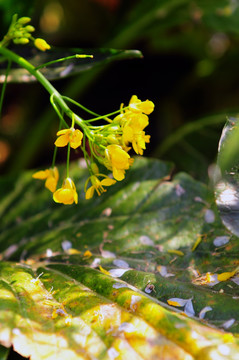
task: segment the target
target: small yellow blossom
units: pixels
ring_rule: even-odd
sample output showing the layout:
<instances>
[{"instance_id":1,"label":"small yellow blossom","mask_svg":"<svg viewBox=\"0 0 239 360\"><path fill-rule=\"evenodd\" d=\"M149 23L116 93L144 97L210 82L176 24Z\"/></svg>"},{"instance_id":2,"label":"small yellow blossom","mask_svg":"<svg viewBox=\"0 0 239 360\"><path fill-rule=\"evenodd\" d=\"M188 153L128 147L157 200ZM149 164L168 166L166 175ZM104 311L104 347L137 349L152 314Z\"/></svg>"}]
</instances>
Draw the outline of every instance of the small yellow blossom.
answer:
<instances>
[{"instance_id":1,"label":"small yellow blossom","mask_svg":"<svg viewBox=\"0 0 239 360\"><path fill-rule=\"evenodd\" d=\"M123 141L126 145L130 142L131 142L134 150L137 154L142 155L143 155L143 151L146 148L145 143L149 143L150 139L150 135L145 135L145 133L143 130L148 124L148 119L147 115L141 114L133 114L133 116L130 116L128 120L123 128Z\"/></svg>"},{"instance_id":2,"label":"small yellow blossom","mask_svg":"<svg viewBox=\"0 0 239 360\"><path fill-rule=\"evenodd\" d=\"M145 144L150 142L150 135L145 135L145 132L143 131L134 131L134 129L130 126L126 126L124 127L123 136L123 140L125 144L128 144L130 141L136 154L143 155L143 150L147 149Z\"/></svg>"},{"instance_id":3,"label":"small yellow blossom","mask_svg":"<svg viewBox=\"0 0 239 360\"><path fill-rule=\"evenodd\" d=\"M85 187L85 197L86 199L90 199L93 197L94 193L95 189L99 197L103 192L107 192L106 191L103 186L110 186L116 183L116 181L105 175L101 174L97 174L97 176L95 175L90 176L86 182ZM91 181L92 185L86 190L89 180ZM105 178L103 180L99 180L98 177L100 176Z\"/></svg>"},{"instance_id":4,"label":"small yellow blossom","mask_svg":"<svg viewBox=\"0 0 239 360\"><path fill-rule=\"evenodd\" d=\"M66 205L69 205L74 203L74 201L77 205L78 201L78 194L77 194L75 185L71 178L69 178L69 177L65 179L61 188L54 192L53 196L53 200L58 203L62 203Z\"/></svg>"},{"instance_id":5,"label":"small yellow blossom","mask_svg":"<svg viewBox=\"0 0 239 360\"><path fill-rule=\"evenodd\" d=\"M63 129L57 132L57 136L59 136L55 142L55 146L59 147L63 147L67 145L70 143L71 148L75 149L80 146L82 142L83 134L79 129L69 128L71 129Z\"/></svg>"},{"instance_id":6,"label":"small yellow blossom","mask_svg":"<svg viewBox=\"0 0 239 360\"><path fill-rule=\"evenodd\" d=\"M59 177L58 169L56 167L48 169L39 171L33 174L32 177L35 179L46 180L45 183L45 187L51 191L51 192L55 192L57 185L57 184Z\"/></svg>"},{"instance_id":7,"label":"small yellow blossom","mask_svg":"<svg viewBox=\"0 0 239 360\"><path fill-rule=\"evenodd\" d=\"M139 113L141 112L148 115L149 114L153 112L154 108L154 104L153 102L148 100L144 101L142 101L135 95L133 95L130 100L129 105L129 109L133 112Z\"/></svg>"},{"instance_id":8,"label":"small yellow blossom","mask_svg":"<svg viewBox=\"0 0 239 360\"><path fill-rule=\"evenodd\" d=\"M34 44L39 50L44 51L49 50L51 48L49 44L43 39L39 38L36 38L34 42Z\"/></svg>"},{"instance_id":9,"label":"small yellow blossom","mask_svg":"<svg viewBox=\"0 0 239 360\"><path fill-rule=\"evenodd\" d=\"M114 179L118 181L122 181L125 177L125 170L129 169L129 168L133 163L133 159L131 159L127 152L123 150L121 146L117 145L108 145L105 151L106 157L105 166L111 170L112 170Z\"/></svg>"}]
</instances>

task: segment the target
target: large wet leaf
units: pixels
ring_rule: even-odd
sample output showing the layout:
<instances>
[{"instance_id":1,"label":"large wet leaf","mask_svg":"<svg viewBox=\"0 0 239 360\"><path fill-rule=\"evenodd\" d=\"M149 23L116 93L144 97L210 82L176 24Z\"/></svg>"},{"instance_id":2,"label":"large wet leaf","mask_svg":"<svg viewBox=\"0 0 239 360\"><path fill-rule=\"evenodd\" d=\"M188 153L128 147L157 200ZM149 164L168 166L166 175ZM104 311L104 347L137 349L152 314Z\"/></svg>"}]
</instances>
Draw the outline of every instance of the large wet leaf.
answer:
<instances>
[{"instance_id":1,"label":"large wet leaf","mask_svg":"<svg viewBox=\"0 0 239 360\"><path fill-rule=\"evenodd\" d=\"M59 59L67 58L76 55L90 55L93 57L79 58L74 58L66 59L62 61L53 63L41 68L40 70L47 79L54 80L63 78L74 75L100 65L103 65L118 60L142 57L142 53L137 50L97 49L87 49L75 48L71 49L57 48L53 48L45 52L41 52L33 48L24 48L21 55L30 62L36 67L42 66L44 64L55 61ZM37 80L28 71L13 64L8 76L8 82L31 82ZM0 82L4 82L5 78L5 74L7 66L6 62L0 62ZM21 54L18 49L19 56Z\"/></svg>"},{"instance_id":2,"label":"large wet leaf","mask_svg":"<svg viewBox=\"0 0 239 360\"><path fill-rule=\"evenodd\" d=\"M31 180L31 173L26 173L14 179L10 178L1 179L0 228L0 245L2 260L0 267L1 278L0 325L0 343L6 347L13 345L16 351L25 356L31 355L33 359L66 359L129 359L238 359L239 341L236 334L239 328L239 284L236 268L238 264L238 242L223 226L216 211L213 195L206 186L181 173L171 178L172 165L149 159L137 159L125 181L117 184L100 197L86 201L82 190L78 206L64 206L54 204L48 191L42 187L42 183ZM88 175L85 170L75 164L70 171L80 192Z\"/></svg>"}]
</instances>

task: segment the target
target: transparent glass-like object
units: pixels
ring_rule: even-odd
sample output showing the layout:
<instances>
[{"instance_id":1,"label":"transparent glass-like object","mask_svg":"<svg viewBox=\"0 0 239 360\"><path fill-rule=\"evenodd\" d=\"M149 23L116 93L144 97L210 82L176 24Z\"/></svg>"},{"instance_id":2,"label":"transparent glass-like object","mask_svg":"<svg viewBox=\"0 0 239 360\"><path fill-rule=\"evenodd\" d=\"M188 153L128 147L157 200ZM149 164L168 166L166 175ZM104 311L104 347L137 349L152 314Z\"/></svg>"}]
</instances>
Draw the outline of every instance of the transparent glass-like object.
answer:
<instances>
[{"instance_id":1,"label":"transparent glass-like object","mask_svg":"<svg viewBox=\"0 0 239 360\"><path fill-rule=\"evenodd\" d=\"M216 201L223 223L231 232L237 236L239 236L239 118L228 118L228 119L223 129L219 143L217 165L214 174L214 178Z\"/></svg>"}]
</instances>

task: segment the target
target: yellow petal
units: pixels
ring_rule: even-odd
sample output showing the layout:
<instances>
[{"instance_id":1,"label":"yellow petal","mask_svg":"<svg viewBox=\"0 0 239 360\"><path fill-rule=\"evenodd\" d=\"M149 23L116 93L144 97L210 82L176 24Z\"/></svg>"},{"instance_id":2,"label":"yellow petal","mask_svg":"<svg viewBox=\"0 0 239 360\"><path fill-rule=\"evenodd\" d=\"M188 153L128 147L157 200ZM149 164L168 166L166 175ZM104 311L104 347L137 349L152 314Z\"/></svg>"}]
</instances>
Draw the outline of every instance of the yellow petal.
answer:
<instances>
[{"instance_id":1,"label":"yellow petal","mask_svg":"<svg viewBox=\"0 0 239 360\"><path fill-rule=\"evenodd\" d=\"M51 170L53 174L53 176L56 180L58 183L59 178L59 174L58 169L59 168L55 167L52 169Z\"/></svg>"},{"instance_id":2,"label":"yellow petal","mask_svg":"<svg viewBox=\"0 0 239 360\"><path fill-rule=\"evenodd\" d=\"M45 183L45 187L51 191L51 192L55 192L57 185L57 181L54 177L51 177L47 178L47 179Z\"/></svg>"},{"instance_id":3,"label":"yellow petal","mask_svg":"<svg viewBox=\"0 0 239 360\"><path fill-rule=\"evenodd\" d=\"M63 130L59 130L56 135L58 136L68 134L68 136L71 132L71 129L61 129Z\"/></svg>"},{"instance_id":4,"label":"yellow petal","mask_svg":"<svg viewBox=\"0 0 239 360\"><path fill-rule=\"evenodd\" d=\"M55 146L59 147L63 147L67 145L69 142L69 137L66 133L66 135L62 135L58 138L57 139L54 144L55 144Z\"/></svg>"},{"instance_id":5,"label":"yellow petal","mask_svg":"<svg viewBox=\"0 0 239 360\"><path fill-rule=\"evenodd\" d=\"M127 143L132 141L133 137L133 129L129 126L126 125L123 129L123 136L124 142L126 142Z\"/></svg>"},{"instance_id":6,"label":"yellow petal","mask_svg":"<svg viewBox=\"0 0 239 360\"><path fill-rule=\"evenodd\" d=\"M92 187L89 187L85 194L85 199L87 199L87 200L92 198L94 194L94 190L95 190L94 186L90 186Z\"/></svg>"},{"instance_id":7,"label":"yellow petal","mask_svg":"<svg viewBox=\"0 0 239 360\"><path fill-rule=\"evenodd\" d=\"M130 157L119 145L110 145L106 148L109 150L111 159L112 165L121 169L127 169L129 168L128 161Z\"/></svg>"},{"instance_id":8,"label":"yellow petal","mask_svg":"<svg viewBox=\"0 0 239 360\"><path fill-rule=\"evenodd\" d=\"M75 149L80 146L82 142L83 134L80 130L76 129L77 130L72 131L72 136L70 140L70 146Z\"/></svg>"},{"instance_id":9,"label":"yellow petal","mask_svg":"<svg viewBox=\"0 0 239 360\"><path fill-rule=\"evenodd\" d=\"M43 180L47 178L49 174L49 170L48 169L46 170L42 170L37 172L32 175L33 178Z\"/></svg>"},{"instance_id":10,"label":"yellow petal","mask_svg":"<svg viewBox=\"0 0 239 360\"><path fill-rule=\"evenodd\" d=\"M89 257L87 258L92 257L92 254L90 250L86 250L84 254L82 255L85 257Z\"/></svg>"},{"instance_id":11,"label":"yellow petal","mask_svg":"<svg viewBox=\"0 0 239 360\"><path fill-rule=\"evenodd\" d=\"M117 179L115 180L120 181L124 179L125 177L125 171L120 169L118 169L114 167L113 168L113 175L114 179Z\"/></svg>"},{"instance_id":12,"label":"yellow petal","mask_svg":"<svg viewBox=\"0 0 239 360\"><path fill-rule=\"evenodd\" d=\"M133 104L134 103L139 102L139 100L137 96L136 95L132 95L131 99L130 100L129 105Z\"/></svg>"},{"instance_id":13,"label":"yellow petal","mask_svg":"<svg viewBox=\"0 0 239 360\"><path fill-rule=\"evenodd\" d=\"M116 183L116 181L115 180L108 177L104 179L101 181L101 184L104 186L110 186Z\"/></svg>"},{"instance_id":14,"label":"yellow petal","mask_svg":"<svg viewBox=\"0 0 239 360\"><path fill-rule=\"evenodd\" d=\"M151 101L147 100L143 102L142 102L140 106L141 111L146 114L148 115L154 111L154 103Z\"/></svg>"},{"instance_id":15,"label":"yellow petal","mask_svg":"<svg viewBox=\"0 0 239 360\"><path fill-rule=\"evenodd\" d=\"M110 272L109 272L106 270L100 265L99 264L99 268L101 272L107 275L111 275Z\"/></svg>"},{"instance_id":16,"label":"yellow petal","mask_svg":"<svg viewBox=\"0 0 239 360\"><path fill-rule=\"evenodd\" d=\"M74 194L74 200L75 204L78 204L78 195L76 191Z\"/></svg>"},{"instance_id":17,"label":"yellow petal","mask_svg":"<svg viewBox=\"0 0 239 360\"><path fill-rule=\"evenodd\" d=\"M75 202L77 205L78 201L78 196L75 190L67 188L60 188L53 194L53 198L55 202L60 203L67 205L73 204Z\"/></svg>"},{"instance_id":18,"label":"yellow petal","mask_svg":"<svg viewBox=\"0 0 239 360\"><path fill-rule=\"evenodd\" d=\"M73 201L73 197L72 190L59 188L55 193L54 191L53 197L54 201L58 203L68 204L72 204L74 200Z\"/></svg>"},{"instance_id":19,"label":"yellow petal","mask_svg":"<svg viewBox=\"0 0 239 360\"><path fill-rule=\"evenodd\" d=\"M136 141L133 141L132 144L134 150L136 154L138 154L142 155L143 153L143 152L138 145Z\"/></svg>"},{"instance_id":20,"label":"yellow petal","mask_svg":"<svg viewBox=\"0 0 239 360\"><path fill-rule=\"evenodd\" d=\"M179 307L181 307L181 304L180 304L176 301L167 300L167 303L172 306Z\"/></svg>"}]
</instances>

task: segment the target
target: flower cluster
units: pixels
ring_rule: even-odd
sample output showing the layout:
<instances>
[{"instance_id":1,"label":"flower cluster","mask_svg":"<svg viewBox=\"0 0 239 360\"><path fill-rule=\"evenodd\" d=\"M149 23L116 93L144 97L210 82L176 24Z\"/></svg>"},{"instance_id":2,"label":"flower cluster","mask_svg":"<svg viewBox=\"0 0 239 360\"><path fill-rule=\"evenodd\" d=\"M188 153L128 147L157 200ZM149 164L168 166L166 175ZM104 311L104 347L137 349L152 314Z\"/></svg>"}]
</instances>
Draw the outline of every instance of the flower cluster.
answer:
<instances>
[{"instance_id":1,"label":"flower cluster","mask_svg":"<svg viewBox=\"0 0 239 360\"><path fill-rule=\"evenodd\" d=\"M124 179L126 170L133 164L133 160L128 153L131 149L131 144L136 154L143 155L146 145L150 140L150 136L145 134L144 128L149 124L148 116L154 109L154 105L152 101L147 100L142 102L136 95L133 95L130 100L128 107L124 108L122 103L120 113L114 118L110 124L99 130L95 129L95 134L99 144L95 146L95 142L90 142L92 150L97 160L113 173L114 180L120 181Z\"/></svg>"},{"instance_id":2,"label":"flower cluster","mask_svg":"<svg viewBox=\"0 0 239 360\"><path fill-rule=\"evenodd\" d=\"M134 160L130 157L129 152L132 147L137 155L143 155L146 145L150 140L150 136L145 134L145 129L149 122L148 115L154 110L154 106L153 102L148 100L142 101L134 94L130 100L128 106L121 105L120 110L104 116L98 116L89 120L83 120L78 118L76 114L72 113L72 122L71 127L59 130L57 136L55 143L56 148L63 147L68 147L68 162L69 160L70 148L75 149L80 148L83 152L90 175L85 184L84 190L86 199L92 198L95 192L100 195L106 191L105 187L108 187L125 178L125 171L130 168ZM53 194L54 201L58 203L68 204L78 203L78 195L76 191L76 187L69 175L69 162L67 165L67 175L61 188L57 189L57 183L59 176L56 167L35 173L33 177L37 179L45 180L45 187L49 189ZM101 173L96 163L97 162L102 165L107 169L112 172L112 176ZM94 126L90 124L103 118L107 123L106 125ZM86 150L86 139L88 139L90 154ZM81 127L81 130L75 128L75 122ZM111 120L108 116L117 115Z\"/></svg>"},{"instance_id":3,"label":"flower cluster","mask_svg":"<svg viewBox=\"0 0 239 360\"><path fill-rule=\"evenodd\" d=\"M32 41L35 47L42 51L44 51L50 49L50 45L43 39L39 38L35 38L31 35L35 30L35 29L32 25L28 25L32 18L28 17L22 17L18 19L18 15L14 15L12 19L12 21L7 33L1 43L2 46L6 46L11 40L16 44L24 45L30 43L28 42Z\"/></svg>"}]
</instances>

